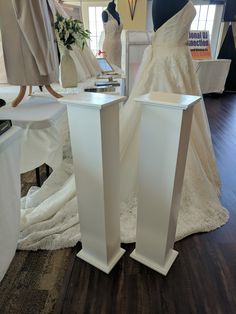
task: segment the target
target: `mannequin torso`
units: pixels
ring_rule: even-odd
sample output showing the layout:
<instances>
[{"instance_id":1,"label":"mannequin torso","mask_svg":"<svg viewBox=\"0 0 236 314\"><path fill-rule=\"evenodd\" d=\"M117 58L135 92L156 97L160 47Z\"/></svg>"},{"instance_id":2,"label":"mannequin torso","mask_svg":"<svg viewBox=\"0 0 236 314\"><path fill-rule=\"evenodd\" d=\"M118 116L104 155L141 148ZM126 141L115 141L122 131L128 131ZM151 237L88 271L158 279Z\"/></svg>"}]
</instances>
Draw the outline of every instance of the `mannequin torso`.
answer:
<instances>
[{"instance_id":1,"label":"mannequin torso","mask_svg":"<svg viewBox=\"0 0 236 314\"><path fill-rule=\"evenodd\" d=\"M153 0L152 11L154 30L155 31L179 11L187 4L188 0Z\"/></svg>"},{"instance_id":2,"label":"mannequin torso","mask_svg":"<svg viewBox=\"0 0 236 314\"><path fill-rule=\"evenodd\" d=\"M119 14L116 10L116 6L114 2L110 2L108 5L107 10L102 12L102 19L105 24L108 20L108 15L107 11L112 15L117 22L119 26L120 24L120 19Z\"/></svg>"},{"instance_id":3,"label":"mannequin torso","mask_svg":"<svg viewBox=\"0 0 236 314\"><path fill-rule=\"evenodd\" d=\"M121 37L122 27L123 27L119 17L119 13L116 10L116 6L114 2L114 1L108 3L107 9L103 11L102 16L104 27L105 37L102 48L105 53L107 59L110 63L115 65L119 67L121 67Z\"/></svg>"}]
</instances>

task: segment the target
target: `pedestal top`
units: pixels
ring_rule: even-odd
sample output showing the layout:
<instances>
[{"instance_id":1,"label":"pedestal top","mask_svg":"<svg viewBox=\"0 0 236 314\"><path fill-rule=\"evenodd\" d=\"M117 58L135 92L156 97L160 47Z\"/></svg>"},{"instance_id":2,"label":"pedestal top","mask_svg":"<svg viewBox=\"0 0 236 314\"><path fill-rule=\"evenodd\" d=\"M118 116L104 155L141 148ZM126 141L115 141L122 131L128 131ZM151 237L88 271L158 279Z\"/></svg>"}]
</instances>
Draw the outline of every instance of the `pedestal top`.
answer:
<instances>
[{"instance_id":1,"label":"pedestal top","mask_svg":"<svg viewBox=\"0 0 236 314\"><path fill-rule=\"evenodd\" d=\"M94 109L102 109L102 108L113 104L122 102L126 100L126 96L119 96L107 94L97 93L81 92L83 93L78 93L77 95L73 94L74 95L67 95L62 98L59 99L60 102L68 105L79 106L90 107Z\"/></svg>"},{"instance_id":2,"label":"pedestal top","mask_svg":"<svg viewBox=\"0 0 236 314\"><path fill-rule=\"evenodd\" d=\"M18 127L13 127L15 126L11 127L11 128L1 135L0 136L0 153L6 149L9 145L19 137L21 136L21 129Z\"/></svg>"},{"instance_id":3,"label":"pedestal top","mask_svg":"<svg viewBox=\"0 0 236 314\"><path fill-rule=\"evenodd\" d=\"M210 63L215 62L213 63L219 62L217 63L221 62L226 63L231 63L232 60L230 59L196 59L192 61L194 62L192 63Z\"/></svg>"},{"instance_id":4,"label":"pedestal top","mask_svg":"<svg viewBox=\"0 0 236 314\"><path fill-rule=\"evenodd\" d=\"M201 97L199 96L186 95L170 93L158 92L152 92L136 98L135 99L136 101L150 105L166 108L172 109L185 110L199 101L200 101Z\"/></svg>"}]
</instances>

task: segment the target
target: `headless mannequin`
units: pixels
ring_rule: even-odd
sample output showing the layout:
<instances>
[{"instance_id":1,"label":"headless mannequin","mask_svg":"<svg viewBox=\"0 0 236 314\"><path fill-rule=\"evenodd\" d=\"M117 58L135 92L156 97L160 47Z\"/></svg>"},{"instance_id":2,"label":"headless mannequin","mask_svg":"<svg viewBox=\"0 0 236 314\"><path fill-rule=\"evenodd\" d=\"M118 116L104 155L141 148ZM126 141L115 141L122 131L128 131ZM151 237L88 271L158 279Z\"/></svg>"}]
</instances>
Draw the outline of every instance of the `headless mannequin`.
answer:
<instances>
[{"instance_id":1,"label":"headless mannequin","mask_svg":"<svg viewBox=\"0 0 236 314\"><path fill-rule=\"evenodd\" d=\"M152 11L154 30L155 31L160 27L168 20L178 12L187 4L188 0L153 0Z\"/></svg>"},{"instance_id":2,"label":"headless mannequin","mask_svg":"<svg viewBox=\"0 0 236 314\"><path fill-rule=\"evenodd\" d=\"M116 20L119 26L120 24L120 19L119 14L116 10L116 5L113 0L111 3L110 1L107 7L107 10ZM105 11L103 11L102 14L102 19L105 24L108 20L108 13Z\"/></svg>"},{"instance_id":3,"label":"headless mannequin","mask_svg":"<svg viewBox=\"0 0 236 314\"><path fill-rule=\"evenodd\" d=\"M116 4L112 1L108 3L107 10L103 11L102 16L103 23L104 25L105 37L102 48L108 61L112 64L117 65L115 66L121 67L121 38L122 24L120 20L119 14L116 10Z\"/></svg>"}]
</instances>

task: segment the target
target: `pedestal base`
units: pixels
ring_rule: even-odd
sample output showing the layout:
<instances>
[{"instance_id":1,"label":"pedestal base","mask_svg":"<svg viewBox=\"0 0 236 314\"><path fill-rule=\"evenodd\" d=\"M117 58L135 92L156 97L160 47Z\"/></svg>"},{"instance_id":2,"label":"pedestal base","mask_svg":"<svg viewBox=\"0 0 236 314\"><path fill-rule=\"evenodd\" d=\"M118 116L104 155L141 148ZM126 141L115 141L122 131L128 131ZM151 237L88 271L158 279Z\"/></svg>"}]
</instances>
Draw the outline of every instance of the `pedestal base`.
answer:
<instances>
[{"instance_id":1,"label":"pedestal base","mask_svg":"<svg viewBox=\"0 0 236 314\"><path fill-rule=\"evenodd\" d=\"M85 252L86 251L82 249L76 256L87 262L93 266L99 269L107 274L111 273L110 272L125 252L125 250L120 248L120 249L113 259L111 261L109 264L102 263L93 256Z\"/></svg>"},{"instance_id":2,"label":"pedestal base","mask_svg":"<svg viewBox=\"0 0 236 314\"><path fill-rule=\"evenodd\" d=\"M165 264L166 265L161 265L152 260L151 260L146 257L141 255L134 250L131 254L130 257L143 264L160 273L166 276L168 272L175 260L178 254L178 252L174 250L172 250Z\"/></svg>"}]
</instances>

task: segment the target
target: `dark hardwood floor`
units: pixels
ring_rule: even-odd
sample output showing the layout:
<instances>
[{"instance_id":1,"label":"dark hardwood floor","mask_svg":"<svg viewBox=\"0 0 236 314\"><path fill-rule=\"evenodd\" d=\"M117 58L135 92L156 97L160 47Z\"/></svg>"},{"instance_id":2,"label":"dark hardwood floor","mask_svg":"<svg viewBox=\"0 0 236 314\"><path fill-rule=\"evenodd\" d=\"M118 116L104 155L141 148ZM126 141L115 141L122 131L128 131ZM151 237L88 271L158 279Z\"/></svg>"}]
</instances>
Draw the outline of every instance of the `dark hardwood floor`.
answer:
<instances>
[{"instance_id":1,"label":"dark hardwood floor","mask_svg":"<svg viewBox=\"0 0 236 314\"><path fill-rule=\"evenodd\" d=\"M127 251L125 255L108 276L84 262L74 257L76 251L80 249L80 245L71 251L72 262L68 267L63 288L60 292L60 297L57 302L56 313L115 314L142 314L172 314L176 313L181 314L230 314L236 313L236 94L225 94L219 97L209 96L205 99L218 166L222 182L222 204L230 210L230 220L225 226L210 233L196 234L176 243L175 247L179 255L167 277L164 277L128 257L135 245L122 245Z\"/></svg>"}]
</instances>

